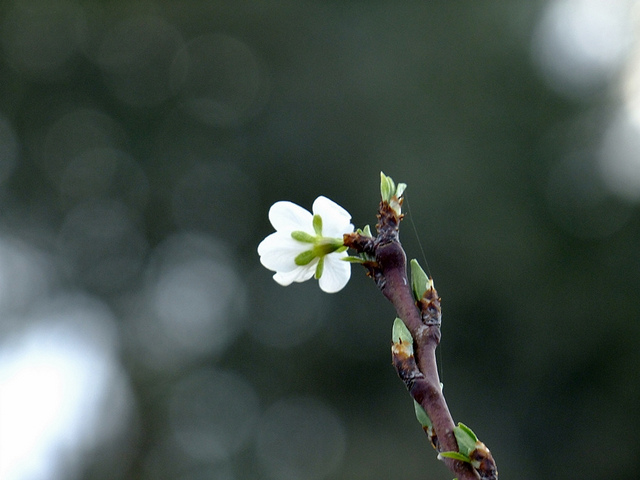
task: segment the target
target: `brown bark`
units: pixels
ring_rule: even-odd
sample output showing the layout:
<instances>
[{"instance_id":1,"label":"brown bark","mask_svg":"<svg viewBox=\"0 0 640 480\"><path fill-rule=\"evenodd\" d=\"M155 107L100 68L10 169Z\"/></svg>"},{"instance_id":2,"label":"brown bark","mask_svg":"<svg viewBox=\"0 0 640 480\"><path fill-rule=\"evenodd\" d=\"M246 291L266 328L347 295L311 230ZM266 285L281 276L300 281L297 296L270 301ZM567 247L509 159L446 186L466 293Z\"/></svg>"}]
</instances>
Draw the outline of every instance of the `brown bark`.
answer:
<instances>
[{"instance_id":1,"label":"brown bark","mask_svg":"<svg viewBox=\"0 0 640 480\"><path fill-rule=\"evenodd\" d=\"M344 244L369 258L363 264L381 291L392 304L412 335L415 359L394 354L394 365L413 398L423 407L431 421L436 439L434 443L439 452L458 451L458 447L454 432L454 423L442 392L437 369L435 351L440 341L440 300L434 288L429 288L420 302L416 302L407 276L406 255L399 240L398 229L401 218L386 202L382 202L378 211L377 237L368 237L355 233L344 235ZM481 478L469 463L443 457L444 464L461 480L477 480Z\"/></svg>"}]
</instances>

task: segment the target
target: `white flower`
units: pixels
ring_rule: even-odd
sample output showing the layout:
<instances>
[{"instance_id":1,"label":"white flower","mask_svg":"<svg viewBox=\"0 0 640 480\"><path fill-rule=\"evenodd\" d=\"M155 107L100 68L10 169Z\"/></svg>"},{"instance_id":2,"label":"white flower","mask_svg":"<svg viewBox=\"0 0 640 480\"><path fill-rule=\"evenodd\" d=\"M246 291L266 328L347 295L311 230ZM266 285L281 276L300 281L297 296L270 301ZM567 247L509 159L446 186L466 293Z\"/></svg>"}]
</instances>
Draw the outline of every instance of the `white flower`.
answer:
<instances>
[{"instance_id":1,"label":"white flower","mask_svg":"<svg viewBox=\"0 0 640 480\"><path fill-rule=\"evenodd\" d=\"M276 272L273 278L280 284L285 286L295 282L303 282L315 275L321 289L329 294L343 289L350 277L350 263L341 259L348 256L343 241L343 234L353 232L354 226L350 223L351 215L336 203L323 196L319 196L312 205L313 214L292 202L282 201L276 203L269 209L269 219L276 231L264 239L257 248L261 263L267 268Z\"/></svg>"}]
</instances>

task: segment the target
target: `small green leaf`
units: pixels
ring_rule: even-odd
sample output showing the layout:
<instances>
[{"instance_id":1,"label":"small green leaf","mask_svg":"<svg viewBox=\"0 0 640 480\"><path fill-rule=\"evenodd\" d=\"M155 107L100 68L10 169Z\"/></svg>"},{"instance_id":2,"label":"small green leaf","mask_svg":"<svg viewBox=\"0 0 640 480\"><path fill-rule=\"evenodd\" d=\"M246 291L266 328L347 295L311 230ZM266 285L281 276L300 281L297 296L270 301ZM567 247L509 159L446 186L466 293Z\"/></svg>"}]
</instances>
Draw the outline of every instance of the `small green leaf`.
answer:
<instances>
[{"instance_id":1,"label":"small green leaf","mask_svg":"<svg viewBox=\"0 0 640 480\"><path fill-rule=\"evenodd\" d=\"M294 260L295 264L299 266L302 266L307 265L316 257L315 253L311 250L310 250L303 252L296 256Z\"/></svg>"},{"instance_id":2,"label":"small green leaf","mask_svg":"<svg viewBox=\"0 0 640 480\"><path fill-rule=\"evenodd\" d=\"M467 426L459 421L458 426L459 428L465 431L466 434L473 439L474 443L478 441L478 439L474 432Z\"/></svg>"},{"instance_id":3,"label":"small green leaf","mask_svg":"<svg viewBox=\"0 0 640 480\"><path fill-rule=\"evenodd\" d=\"M396 191L396 187L395 183L392 178L387 176L381 171L381 196L383 201L389 203L394 195Z\"/></svg>"},{"instance_id":4,"label":"small green leaf","mask_svg":"<svg viewBox=\"0 0 640 480\"><path fill-rule=\"evenodd\" d=\"M314 243L316 239L316 237L306 232L302 231L294 231L291 233L291 237L296 240L301 242L308 243Z\"/></svg>"},{"instance_id":5,"label":"small green leaf","mask_svg":"<svg viewBox=\"0 0 640 480\"><path fill-rule=\"evenodd\" d=\"M458 423L458 426L454 427L454 432L458 445L459 451L468 457L471 452L476 448L477 437L467 426L461 423Z\"/></svg>"},{"instance_id":6,"label":"small green leaf","mask_svg":"<svg viewBox=\"0 0 640 480\"><path fill-rule=\"evenodd\" d=\"M315 275L315 279L320 279L323 273L324 267L324 257L320 257L318 264L316 268Z\"/></svg>"},{"instance_id":7,"label":"small green leaf","mask_svg":"<svg viewBox=\"0 0 640 480\"><path fill-rule=\"evenodd\" d=\"M423 407L419 403L414 400L414 406L416 417L419 422L423 428L428 428L432 426L432 423Z\"/></svg>"},{"instance_id":8,"label":"small green leaf","mask_svg":"<svg viewBox=\"0 0 640 480\"><path fill-rule=\"evenodd\" d=\"M399 183L397 186L395 193L395 195L399 200L402 195L407 187L407 184L403 183Z\"/></svg>"},{"instance_id":9,"label":"small green leaf","mask_svg":"<svg viewBox=\"0 0 640 480\"><path fill-rule=\"evenodd\" d=\"M321 236L322 234L322 219L320 215L317 214L313 216L313 227L316 234L316 235Z\"/></svg>"},{"instance_id":10,"label":"small green leaf","mask_svg":"<svg viewBox=\"0 0 640 480\"><path fill-rule=\"evenodd\" d=\"M364 236L371 237L373 236L369 225L366 225L362 231L361 235L362 234Z\"/></svg>"},{"instance_id":11,"label":"small green leaf","mask_svg":"<svg viewBox=\"0 0 640 480\"><path fill-rule=\"evenodd\" d=\"M396 318L393 325L392 332L392 342L396 343L400 342L405 343L412 345L413 343L413 339L409 331L402 320L400 318Z\"/></svg>"},{"instance_id":12,"label":"small green leaf","mask_svg":"<svg viewBox=\"0 0 640 480\"><path fill-rule=\"evenodd\" d=\"M380 172L380 197L382 197L382 201L384 202L388 202L390 197L391 197L389 189L389 183L387 180L387 176L382 172Z\"/></svg>"},{"instance_id":13,"label":"small green leaf","mask_svg":"<svg viewBox=\"0 0 640 480\"><path fill-rule=\"evenodd\" d=\"M423 296L427 289L429 284L429 278L416 260L412 259L410 263L411 267L411 283L414 296L416 301L420 300Z\"/></svg>"},{"instance_id":14,"label":"small green leaf","mask_svg":"<svg viewBox=\"0 0 640 480\"><path fill-rule=\"evenodd\" d=\"M386 177L389 185L389 194L390 196L389 201L394 195L396 190L396 186L395 183L391 177Z\"/></svg>"},{"instance_id":15,"label":"small green leaf","mask_svg":"<svg viewBox=\"0 0 640 480\"><path fill-rule=\"evenodd\" d=\"M470 459L469 457L464 455L459 452L449 451L451 452L441 452L439 453L439 457L451 458L457 460L468 463L470 463Z\"/></svg>"}]
</instances>

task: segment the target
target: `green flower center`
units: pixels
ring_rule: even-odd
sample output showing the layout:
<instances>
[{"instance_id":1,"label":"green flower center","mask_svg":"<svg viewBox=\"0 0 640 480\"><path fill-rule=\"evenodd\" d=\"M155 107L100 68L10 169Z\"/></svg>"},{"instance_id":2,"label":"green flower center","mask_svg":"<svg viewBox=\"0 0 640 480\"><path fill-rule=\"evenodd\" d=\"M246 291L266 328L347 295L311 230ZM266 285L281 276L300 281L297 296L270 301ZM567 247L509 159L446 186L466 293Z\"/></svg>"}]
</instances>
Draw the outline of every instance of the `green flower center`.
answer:
<instances>
[{"instance_id":1,"label":"green flower center","mask_svg":"<svg viewBox=\"0 0 640 480\"><path fill-rule=\"evenodd\" d=\"M324 266L323 258L330 253L344 251L348 248L343 244L343 238L322 237L322 218L316 214L313 218L313 228L316 236L303 231L293 231L290 236L301 243L310 243L310 249L303 252L296 256L294 260L296 265L301 266L307 265L317 258L319 258L319 263L316 272L316 279L321 277Z\"/></svg>"}]
</instances>

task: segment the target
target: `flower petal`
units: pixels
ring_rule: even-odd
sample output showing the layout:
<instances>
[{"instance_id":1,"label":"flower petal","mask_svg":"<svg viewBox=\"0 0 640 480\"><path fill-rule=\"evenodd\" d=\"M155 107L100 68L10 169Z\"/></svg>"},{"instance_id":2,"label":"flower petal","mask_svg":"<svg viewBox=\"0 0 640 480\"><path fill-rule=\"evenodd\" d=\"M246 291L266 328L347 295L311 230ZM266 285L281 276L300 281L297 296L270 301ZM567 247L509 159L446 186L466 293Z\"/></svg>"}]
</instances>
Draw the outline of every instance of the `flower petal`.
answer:
<instances>
[{"instance_id":1,"label":"flower petal","mask_svg":"<svg viewBox=\"0 0 640 480\"><path fill-rule=\"evenodd\" d=\"M305 251L310 249L310 245L293 239L290 234L279 232L275 232L266 237L259 245L257 250L262 264L268 269L279 272L290 272L298 267L294 261L297 256Z\"/></svg>"},{"instance_id":2,"label":"flower petal","mask_svg":"<svg viewBox=\"0 0 640 480\"><path fill-rule=\"evenodd\" d=\"M340 259L348 256L347 252L342 252L340 253L333 253L324 257L324 269L321 277L319 280L319 285L322 290L328 293L334 293L342 289L346 285L350 278L350 263Z\"/></svg>"},{"instance_id":3,"label":"flower petal","mask_svg":"<svg viewBox=\"0 0 640 480\"><path fill-rule=\"evenodd\" d=\"M351 215L341 206L329 199L323 196L319 196L314 202L312 207L313 213L321 216L323 220L323 230L322 235L328 237L341 238L344 233L349 233L354 230L354 226L350 223Z\"/></svg>"},{"instance_id":4,"label":"flower petal","mask_svg":"<svg viewBox=\"0 0 640 480\"><path fill-rule=\"evenodd\" d=\"M317 263L317 259L315 261L308 265L298 267L292 271L288 272L278 272L273 276L274 280L280 284L280 285L287 286L294 282L303 282L310 279L313 275L315 271L315 266Z\"/></svg>"},{"instance_id":5,"label":"flower petal","mask_svg":"<svg viewBox=\"0 0 640 480\"><path fill-rule=\"evenodd\" d=\"M312 222L313 217L310 212L296 204L288 201L280 201L272 205L269 211L269 219L276 231L288 233L298 230L314 234Z\"/></svg>"}]
</instances>

